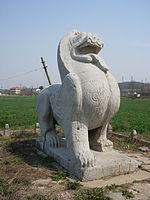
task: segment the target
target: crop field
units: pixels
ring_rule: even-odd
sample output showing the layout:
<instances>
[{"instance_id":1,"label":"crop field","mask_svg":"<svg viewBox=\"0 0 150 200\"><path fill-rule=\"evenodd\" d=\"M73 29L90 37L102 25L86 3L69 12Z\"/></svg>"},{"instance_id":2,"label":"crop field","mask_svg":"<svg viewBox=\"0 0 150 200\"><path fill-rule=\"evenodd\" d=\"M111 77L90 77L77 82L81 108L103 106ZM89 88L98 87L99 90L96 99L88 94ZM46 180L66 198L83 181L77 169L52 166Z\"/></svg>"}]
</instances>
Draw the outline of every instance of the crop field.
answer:
<instances>
[{"instance_id":1,"label":"crop field","mask_svg":"<svg viewBox=\"0 0 150 200\"><path fill-rule=\"evenodd\" d=\"M3 129L4 125L4 124L9 123L10 128L13 129L26 128L30 128L34 126L34 125L37 121L36 101L36 96L1 96L0 99L0 129Z\"/></svg>"},{"instance_id":2,"label":"crop field","mask_svg":"<svg viewBox=\"0 0 150 200\"><path fill-rule=\"evenodd\" d=\"M1 96L0 99L0 129L3 129L5 123L9 123L11 129L29 128L33 128L34 125L37 121L36 100L36 96ZM136 129L138 133L139 133L143 135L150 135L150 99L121 99L121 105L119 111L114 117L111 122L114 131L123 132L131 132L132 129Z\"/></svg>"},{"instance_id":3,"label":"crop field","mask_svg":"<svg viewBox=\"0 0 150 200\"><path fill-rule=\"evenodd\" d=\"M138 133L139 133L144 136L146 136L150 135L150 99L121 99L121 103L119 111L113 118L111 123L114 131L123 132L131 132L131 130L136 129Z\"/></svg>"}]
</instances>

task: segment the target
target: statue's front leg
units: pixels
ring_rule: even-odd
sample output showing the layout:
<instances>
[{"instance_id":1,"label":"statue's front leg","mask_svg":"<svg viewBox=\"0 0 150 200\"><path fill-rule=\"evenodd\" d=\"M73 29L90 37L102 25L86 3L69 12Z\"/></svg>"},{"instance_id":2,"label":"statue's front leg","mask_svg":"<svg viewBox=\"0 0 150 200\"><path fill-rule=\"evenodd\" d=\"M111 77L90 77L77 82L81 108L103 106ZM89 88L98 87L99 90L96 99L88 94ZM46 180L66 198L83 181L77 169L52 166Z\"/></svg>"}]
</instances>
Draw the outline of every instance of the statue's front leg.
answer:
<instances>
[{"instance_id":1,"label":"statue's front leg","mask_svg":"<svg viewBox=\"0 0 150 200\"><path fill-rule=\"evenodd\" d=\"M91 149L102 152L111 151L113 150L113 143L109 140L107 138L107 129L108 123L105 123L102 127L92 130L89 131L89 135L90 147Z\"/></svg>"},{"instance_id":2,"label":"statue's front leg","mask_svg":"<svg viewBox=\"0 0 150 200\"><path fill-rule=\"evenodd\" d=\"M68 126L68 129L64 130L67 132L65 132L67 143L67 147L69 155L69 159L72 167L74 167L77 169L79 169L89 167L93 167L94 165L94 158L93 154L90 149L89 146L88 134L88 130L87 126L83 123L78 121L75 121L70 123L70 126Z\"/></svg>"}]
</instances>

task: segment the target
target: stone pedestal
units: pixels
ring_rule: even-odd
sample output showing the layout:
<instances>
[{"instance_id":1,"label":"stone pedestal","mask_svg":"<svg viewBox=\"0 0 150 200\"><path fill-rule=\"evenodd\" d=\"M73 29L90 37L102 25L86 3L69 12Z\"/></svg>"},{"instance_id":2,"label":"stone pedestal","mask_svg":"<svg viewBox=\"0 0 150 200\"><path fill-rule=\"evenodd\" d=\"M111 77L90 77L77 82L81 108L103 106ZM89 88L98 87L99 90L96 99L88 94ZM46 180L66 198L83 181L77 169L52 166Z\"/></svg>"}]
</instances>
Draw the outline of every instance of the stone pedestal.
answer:
<instances>
[{"instance_id":1,"label":"stone pedestal","mask_svg":"<svg viewBox=\"0 0 150 200\"><path fill-rule=\"evenodd\" d=\"M60 138L60 140L59 144L61 144L60 147L55 148L53 147L49 147L48 143L43 144L43 140L39 137L37 140L37 147L44 151L46 154L52 157L63 167L70 173L77 178L82 181L86 181L95 180L112 176L115 176L134 172L138 167L138 162L133 158L131 158L114 150L109 152L99 152L91 150L93 152L95 159L95 163L94 167L86 168L82 168L80 169L75 166L72 166L72 165L68 158L69 150L66 148L65 143L65 139Z\"/></svg>"}]
</instances>

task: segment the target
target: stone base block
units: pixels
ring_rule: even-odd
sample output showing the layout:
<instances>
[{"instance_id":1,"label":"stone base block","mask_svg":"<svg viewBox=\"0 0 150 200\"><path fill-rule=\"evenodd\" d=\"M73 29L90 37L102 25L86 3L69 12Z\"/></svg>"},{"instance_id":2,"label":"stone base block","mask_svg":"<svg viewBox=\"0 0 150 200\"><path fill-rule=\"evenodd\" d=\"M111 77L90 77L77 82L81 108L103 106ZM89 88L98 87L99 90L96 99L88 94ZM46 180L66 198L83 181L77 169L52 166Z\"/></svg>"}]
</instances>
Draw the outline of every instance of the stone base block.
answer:
<instances>
[{"instance_id":1,"label":"stone base block","mask_svg":"<svg viewBox=\"0 0 150 200\"><path fill-rule=\"evenodd\" d=\"M116 176L133 172L138 169L138 162L134 159L129 157L114 150L110 152L93 152L96 160L95 167L91 168L85 170L84 173L82 180L85 181L94 180L102 178L104 178L112 176Z\"/></svg>"},{"instance_id":2,"label":"stone base block","mask_svg":"<svg viewBox=\"0 0 150 200\"><path fill-rule=\"evenodd\" d=\"M95 159L95 166L90 168L86 168L76 169L76 166L72 166L68 158L69 151L64 145L61 147L56 148L48 147L48 145L45 145L44 152L48 155L52 157L63 167L70 173L79 179L79 180L84 181L97 180L103 178L125 174L133 172L138 169L138 162L133 158L131 158L114 150L109 152L99 152L91 150L93 152ZM43 150L43 144L41 140L37 138L37 147Z\"/></svg>"}]
</instances>

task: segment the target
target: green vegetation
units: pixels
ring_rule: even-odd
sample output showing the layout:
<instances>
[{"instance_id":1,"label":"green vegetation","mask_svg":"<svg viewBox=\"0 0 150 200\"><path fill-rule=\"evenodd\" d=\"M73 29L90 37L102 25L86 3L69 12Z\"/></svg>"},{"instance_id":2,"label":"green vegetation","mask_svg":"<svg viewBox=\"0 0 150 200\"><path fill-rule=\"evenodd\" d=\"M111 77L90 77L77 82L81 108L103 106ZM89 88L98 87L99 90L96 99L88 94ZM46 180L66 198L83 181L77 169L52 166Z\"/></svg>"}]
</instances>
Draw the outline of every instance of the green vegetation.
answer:
<instances>
[{"instance_id":1,"label":"green vegetation","mask_svg":"<svg viewBox=\"0 0 150 200\"><path fill-rule=\"evenodd\" d=\"M79 182L75 181L72 181L68 180L67 183L67 189L70 190L76 190L80 189L81 185L82 186Z\"/></svg>"},{"instance_id":2,"label":"green vegetation","mask_svg":"<svg viewBox=\"0 0 150 200\"><path fill-rule=\"evenodd\" d=\"M126 199L133 198L133 193L129 190L128 186L120 186L113 184L104 188L87 189L82 186L79 182L69 179L66 176L67 174L56 167L53 159L40 153L40 151L35 148L35 139L38 135L34 133L34 131L29 130L23 131L15 131L11 136L7 137L0 136L0 199L11 199L16 200L20 199L31 200L57 200L61 197L65 197L66 191L70 195L70 199L81 200L108 200L112 199L106 195L110 195L110 191L116 192L120 192ZM129 145L127 142L117 141L121 143L121 149L129 149ZM67 195L66 198L69 199ZM45 189L41 188L45 187ZM50 176L52 179L51 181Z\"/></svg>"},{"instance_id":3,"label":"green vegetation","mask_svg":"<svg viewBox=\"0 0 150 200\"><path fill-rule=\"evenodd\" d=\"M31 196L28 196L26 200L51 200L51 198L49 196L45 195L37 194L35 194Z\"/></svg>"},{"instance_id":4,"label":"green vegetation","mask_svg":"<svg viewBox=\"0 0 150 200\"><path fill-rule=\"evenodd\" d=\"M122 195L126 197L126 199L133 198L134 198L134 194L130 191L126 190L123 190L122 193Z\"/></svg>"},{"instance_id":5,"label":"green vegetation","mask_svg":"<svg viewBox=\"0 0 150 200\"><path fill-rule=\"evenodd\" d=\"M149 123L150 115L150 99L121 99L121 105L119 111L114 118L113 117L111 124L112 122L113 129L114 131L123 132L131 132L132 129L136 129L138 133L142 134L143 135L148 135L150 132L150 121Z\"/></svg>"},{"instance_id":6,"label":"green vegetation","mask_svg":"<svg viewBox=\"0 0 150 200\"><path fill-rule=\"evenodd\" d=\"M3 129L5 123L9 123L11 129L28 128L33 128L35 123L37 122L36 100L36 96L1 96L0 99L0 129ZM121 105L118 113L114 117L111 122L114 131L123 132L131 132L132 129L136 129L138 133L143 134L141 135L146 136L150 134L150 125L149 121L150 117L150 99L128 99L122 98L121 101Z\"/></svg>"},{"instance_id":7,"label":"green vegetation","mask_svg":"<svg viewBox=\"0 0 150 200\"><path fill-rule=\"evenodd\" d=\"M19 157L11 156L6 159L4 164L6 165L10 165L13 166L18 164L22 164L23 160L23 158Z\"/></svg>"},{"instance_id":8,"label":"green vegetation","mask_svg":"<svg viewBox=\"0 0 150 200\"><path fill-rule=\"evenodd\" d=\"M4 137L0 137L0 142L2 147L5 148L11 143L11 138L9 137L2 136Z\"/></svg>"},{"instance_id":9,"label":"green vegetation","mask_svg":"<svg viewBox=\"0 0 150 200\"><path fill-rule=\"evenodd\" d=\"M11 129L17 129L21 127L28 128L33 127L34 125L37 121L36 102L36 96L1 96L0 99L0 128L3 129L4 125L4 124L9 123Z\"/></svg>"},{"instance_id":10,"label":"green vegetation","mask_svg":"<svg viewBox=\"0 0 150 200\"><path fill-rule=\"evenodd\" d=\"M65 180L67 175L66 174L65 172L61 171L57 171L53 173L51 177L53 181Z\"/></svg>"},{"instance_id":11,"label":"green vegetation","mask_svg":"<svg viewBox=\"0 0 150 200\"><path fill-rule=\"evenodd\" d=\"M15 179L11 182L8 183L8 181L4 179L0 178L0 195L4 197L9 197L17 191L18 187L18 183Z\"/></svg>"},{"instance_id":12,"label":"green vegetation","mask_svg":"<svg viewBox=\"0 0 150 200\"><path fill-rule=\"evenodd\" d=\"M118 189L119 185L113 184L109 185L111 186L106 186L106 191L114 191L117 187Z\"/></svg>"},{"instance_id":13,"label":"green vegetation","mask_svg":"<svg viewBox=\"0 0 150 200\"><path fill-rule=\"evenodd\" d=\"M138 151L139 146L135 143L131 142L132 141L118 140L116 137L113 141L114 150L115 149L123 151L127 151L138 152L139 150Z\"/></svg>"},{"instance_id":14,"label":"green vegetation","mask_svg":"<svg viewBox=\"0 0 150 200\"><path fill-rule=\"evenodd\" d=\"M106 196L105 195L104 190L101 188L95 188L97 189L89 190L79 190L76 195L75 199L78 200L110 200L110 198Z\"/></svg>"}]
</instances>

